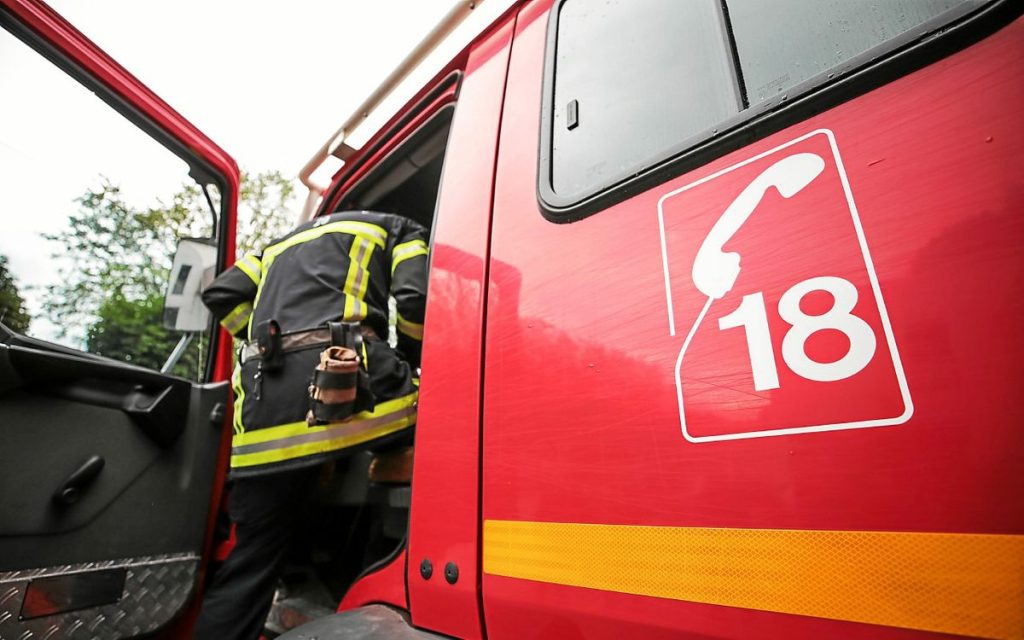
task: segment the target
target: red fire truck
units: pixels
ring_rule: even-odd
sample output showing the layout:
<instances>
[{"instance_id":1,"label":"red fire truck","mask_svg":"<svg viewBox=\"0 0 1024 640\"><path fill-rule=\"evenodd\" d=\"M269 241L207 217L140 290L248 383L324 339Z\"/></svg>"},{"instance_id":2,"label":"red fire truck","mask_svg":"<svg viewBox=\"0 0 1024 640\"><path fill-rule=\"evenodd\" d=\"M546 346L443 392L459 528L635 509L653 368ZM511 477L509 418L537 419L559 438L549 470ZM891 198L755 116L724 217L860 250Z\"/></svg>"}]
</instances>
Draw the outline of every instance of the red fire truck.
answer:
<instances>
[{"instance_id":1,"label":"red fire truck","mask_svg":"<svg viewBox=\"0 0 1024 640\"><path fill-rule=\"evenodd\" d=\"M411 471L371 451L350 457L325 484L296 563L326 595L329 613L287 633L289 638L811 638L1024 637L1024 338L1024 129L1016 107L1024 102L1024 6L1012 0L853 2L723 0L702 2L522 0L482 31L361 147L345 137L363 110L324 145L301 174L311 188L308 216L355 208L400 212L432 228L430 277L417 431ZM230 440L231 339L214 335L207 374L197 383L4 331L0 341L0 638L188 637L214 556L228 534L215 527ZM219 271L234 262L239 171L228 155L54 12L37 0L1 0L0 24L188 163L197 183L218 191L216 233L205 245ZM329 183L319 186L309 176L331 154L345 161Z\"/></svg>"}]
</instances>

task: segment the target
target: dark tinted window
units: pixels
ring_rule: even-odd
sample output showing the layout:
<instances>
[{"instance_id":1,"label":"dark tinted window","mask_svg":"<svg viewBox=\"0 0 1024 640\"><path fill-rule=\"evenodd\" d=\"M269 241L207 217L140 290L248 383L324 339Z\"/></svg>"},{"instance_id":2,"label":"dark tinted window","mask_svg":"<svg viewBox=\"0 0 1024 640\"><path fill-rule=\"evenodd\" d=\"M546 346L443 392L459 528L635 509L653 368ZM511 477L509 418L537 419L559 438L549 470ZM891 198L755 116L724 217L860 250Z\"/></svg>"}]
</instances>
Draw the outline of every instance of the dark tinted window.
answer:
<instances>
[{"instance_id":1,"label":"dark tinted window","mask_svg":"<svg viewBox=\"0 0 1024 640\"><path fill-rule=\"evenodd\" d=\"M554 210L571 211L577 204L653 166L780 104L781 95L791 98L935 30L985 3L980 0L701 0L563 0L555 4L548 39L541 148L541 200Z\"/></svg>"},{"instance_id":2,"label":"dark tinted window","mask_svg":"<svg viewBox=\"0 0 1024 640\"><path fill-rule=\"evenodd\" d=\"M570 196L642 167L684 141L738 111L740 106L734 85L724 31L716 0L615 0L596 2L569 0L561 8L555 66L552 142L553 146L552 185L557 193ZM578 116L577 124L569 122L570 103L575 103Z\"/></svg>"},{"instance_id":3,"label":"dark tinted window","mask_svg":"<svg viewBox=\"0 0 1024 640\"><path fill-rule=\"evenodd\" d=\"M186 282L187 284L188 277L191 271L191 265L182 265L179 270L178 274L172 289L172 294L179 295L183 293Z\"/></svg>"},{"instance_id":4,"label":"dark tinted window","mask_svg":"<svg viewBox=\"0 0 1024 640\"><path fill-rule=\"evenodd\" d=\"M962 4L963 0L772 0L769 15L764 0L728 0L728 7L750 104L754 105L893 39L921 25Z\"/></svg>"}]
</instances>

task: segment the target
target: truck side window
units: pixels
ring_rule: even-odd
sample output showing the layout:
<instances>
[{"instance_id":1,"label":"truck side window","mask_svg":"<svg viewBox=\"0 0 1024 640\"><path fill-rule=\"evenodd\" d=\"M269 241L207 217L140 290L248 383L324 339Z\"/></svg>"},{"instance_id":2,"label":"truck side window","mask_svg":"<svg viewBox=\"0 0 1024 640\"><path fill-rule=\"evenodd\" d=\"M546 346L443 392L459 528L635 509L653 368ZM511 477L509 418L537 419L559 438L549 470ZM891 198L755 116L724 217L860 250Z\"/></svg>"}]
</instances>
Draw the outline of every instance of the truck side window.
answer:
<instances>
[{"instance_id":1,"label":"truck side window","mask_svg":"<svg viewBox=\"0 0 1024 640\"><path fill-rule=\"evenodd\" d=\"M749 103L753 105L777 96L805 81L844 63L933 19L962 4L963 0L888 0L884 2L869 0L773 0L768 21L765 4L758 0L728 0L729 13L744 77Z\"/></svg>"},{"instance_id":2,"label":"truck side window","mask_svg":"<svg viewBox=\"0 0 1024 640\"><path fill-rule=\"evenodd\" d=\"M634 191L617 188L636 178L651 183L650 172L664 168L670 158L675 166L696 166L698 149L706 161L709 144L758 117L792 103L795 97L827 85L844 74L874 62L898 48L917 41L986 4L970 0L780 0L767 6L762 0L559 0L552 9L546 49L538 185L541 205L550 220L574 220L596 211L595 201L617 201ZM765 135L768 131L760 126L739 138Z\"/></svg>"},{"instance_id":3,"label":"truck side window","mask_svg":"<svg viewBox=\"0 0 1024 640\"><path fill-rule=\"evenodd\" d=\"M0 324L0 341L37 340L152 369L163 367L184 333L164 328L162 319L165 295L170 284L172 259L181 238L202 238L207 245L215 227L214 215L200 187L189 176L188 164L6 30L0 29L0 84L5 99L0 100L0 202ZM196 381L204 378L209 330L191 333L188 348L170 372Z\"/></svg>"},{"instance_id":4,"label":"truck side window","mask_svg":"<svg viewBox=\"0 0 1024 640\"><path fill-rule=\"evenodd\" d=\"M556 193L574 195L638 169L677 145L739 111L729 60L730 53L720 33L718 11L714 0L687 1L687 11L679 11L679 0L645 0L643 9L635 6L635 0L616 0L599 4L571 0L562 5L555 62L551 179Z\"/></svg>"}]
</instances>

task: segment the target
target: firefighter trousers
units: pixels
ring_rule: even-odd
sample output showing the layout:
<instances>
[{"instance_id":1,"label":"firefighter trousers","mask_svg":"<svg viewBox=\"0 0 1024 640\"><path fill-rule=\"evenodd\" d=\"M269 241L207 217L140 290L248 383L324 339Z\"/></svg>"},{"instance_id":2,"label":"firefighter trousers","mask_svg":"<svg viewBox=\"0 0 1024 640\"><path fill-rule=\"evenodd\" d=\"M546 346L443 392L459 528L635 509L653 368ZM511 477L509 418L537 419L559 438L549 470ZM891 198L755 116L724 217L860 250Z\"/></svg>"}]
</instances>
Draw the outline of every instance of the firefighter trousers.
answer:
<instances>
[{"instance_id":1,"label":"firefighter trousers","mask_svg":"<svg viewBox=\"0 0 1024 640\"><path fill-rule=\"evenodd\" d=\"M261 635L284 563L289 544L301 523L302 511L315 489L319 466L314 466L235 480L229 497L228 513L235 528L236 544L215 575L206 593L193 638L197 640L256 640Z\"/></svg>"}]
</instances>

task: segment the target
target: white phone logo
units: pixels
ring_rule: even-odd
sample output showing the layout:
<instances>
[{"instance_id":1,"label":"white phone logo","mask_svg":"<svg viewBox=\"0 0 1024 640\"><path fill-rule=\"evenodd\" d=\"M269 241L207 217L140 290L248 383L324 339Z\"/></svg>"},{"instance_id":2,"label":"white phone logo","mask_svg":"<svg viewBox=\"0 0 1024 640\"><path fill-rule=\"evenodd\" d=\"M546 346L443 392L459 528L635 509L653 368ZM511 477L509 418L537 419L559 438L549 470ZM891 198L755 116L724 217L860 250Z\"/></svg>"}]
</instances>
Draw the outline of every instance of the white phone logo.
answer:
<instances>
[{"instance_id":1,"label":"white phone logo","mask_svg":"<svg viewBox=\"0 0 1024 640\"><path fill-rule=\"evenodd\" d=\"M778 313L790 327L782 339L782 357L787 366L800 377L818 382L831 382L848 378L863 370L873 358L876 351L876 339L870 326L862 319L852 314L858 299L857 287L845 279L833 276L818 276L800 282L789 288L779 299ZM693 283L708 298L682 346L677 362L677 386L681 389L680 368L684 354L713 302L731 291L740 273L740 255L735 252L724 252L724 247L753 213L772 186L786 199L793 197L822 173L825 163L821 157L812 153L798 153L778 161L755 178L728 207L713 227L697 252L692 270ZM743 296L738 308L718 320L719 330L742 328L745 333L754 391L762 392L780 388L780 381L763 292L757 291ZM850 344L848 352L836 361L822 363L809 358L805 348L808 339L814 332L832 328L846 335ZM814 291L826 291L833 299L833 305L826 313L814 316L806 315L799 306L803 297Z\"/></svg>"},{"instance_id":2,"label":"white phone logo","mask_svg":"<svg viewBox=\"0 0 1024 640\"><path fill-rule=\"evenodd\" d=\"M735 252L724 252L724 246L736 233L752 214L770 188L774 187L785 198L790 198L808 185L823 171L825 164L823 158L811 153L800 153L785 158L772 165L751 182L728 207L710 231L697 252L692 269L692 279L697 289L712 299L720 299L732 289L740 273L740 255Z\"/></svg>"},{"instance_id":3,"label":"white phone logo","mask_svg":"<svg viewBox=\"0 0 1024 640\"><path fill-rule=\"evenodd\" d=\"M698 223L693 217L705 214L685 206L693 191L732 172L769 157L780 158L755 176L724 208L697 249L691 258L690 278L702 304L678 351L674 374L682 435L690 442L708 442L891 425L905 423L913 413L913 406L878 282L845 171L831 130L817 130L663 195L658 203L669 335L677 335L670 271L670 234L683 235L691 248L693 239L687 224L677 225L671 233L666 226L666 210L676 219ZM764 416L750 414L738 419L745 424L729 425L706 415L708 407L723 408L702 394L709 384L721 384L724 394L737 394L760 405L809 390L799 380L828 385L856 376L876 361L883 336L903 401L900 412L866 419L846 419L840 414L814 419L798 408L777 405L794 416L773 416L768 424L761 424ZM734 252L726 249L765 199L773 200L771 214L780 217L777 224L798 228L820 219L824 225L843 213L839 198L844 200L864 262L874 305L859 303L868 289L842 262L829 259L826 247L817 247L804 257L800 246L809 242L807 237L776 249L790 251L792 259L773 265L757 265L773 275L763 283L757 277L745 279L739 292L736 288L741 270L741 254L748 242L763 245L767 238L743 238ZM696 434L688 430L684 392L683 362L699 332L703 348L693 365L694 398L702 408ZM822 178L829 157L820 153L783 151L811 139L828 141L836 180ZM733 360L738 337L746 346L749 370ZM787 287L777 278L796 266L801 279ZM822 350L820 340L811 338L825 330L831 334L829 350ZM811 294L818 300L811 313L805 311L803 301ZM716 326L702 332L701 327L710 314ZM820 261L820 273L813 275L805 271L816 266L811 260ZM834 338L837 332L846 337L847 348ZM877 309L880 328L869 323ZM772 190L793 203L780 204ZM703 433L708 424L724 433ZM806 198L793 198L802 191L814 192ZM720 300L728 307L710 309ZM822 303L830 297L832 303L825 310ZM821 183L811 191L806 188L813 183ZM767 295L759 284L771 287ZM871 375L886 375L880 369Z\"/></svg>"}]
</instances>

